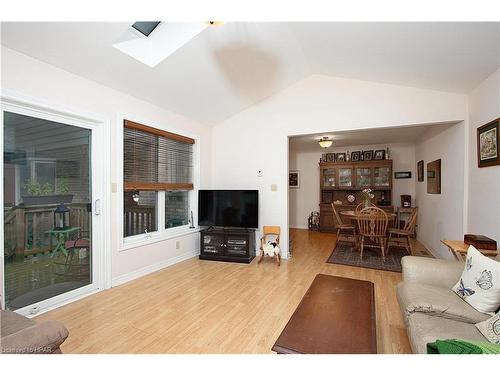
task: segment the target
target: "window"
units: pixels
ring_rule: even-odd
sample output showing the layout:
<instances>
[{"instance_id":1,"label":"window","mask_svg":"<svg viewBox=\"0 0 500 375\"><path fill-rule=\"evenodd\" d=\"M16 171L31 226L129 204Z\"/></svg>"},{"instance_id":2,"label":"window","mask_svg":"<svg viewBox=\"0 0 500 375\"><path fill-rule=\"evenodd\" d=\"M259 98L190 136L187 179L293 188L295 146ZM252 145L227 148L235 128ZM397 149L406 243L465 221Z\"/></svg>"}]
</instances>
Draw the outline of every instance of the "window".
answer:
<instances>
[{"instance_id":1,"label":"window","mask_svg":"<svg viewBox=\"0 0 500 375\"><path fill-rule=\"evenodd\" d=\"M157 192L153 191L139 191L135 192L129 191L125 191L124 196L124 236L127 237L145 233L153 232L157 230L157 200L158 202ZM138 199L135 203L134 196L134 192L138 195Z\"/></svg>"},{"instance_id":2,"label":"window","mask_svg":"<svg viewBox=\"0 0 500 375\"><path fill-rule=\"evenodd\" d=\"M125 120L124 125L124 231L124 238L188 225L190 218L190 200L193 187L193 139Z\"/></svg>"},{"instance_id":3,"label":"window","mask_svg":"<svg viewBox=\"0 0 500 375\"><path fill-rule=\"evenodd\" d=\"M165 197L165 227L170 228L187 225L189 224L189 191L167 191Z\"/></svg>"}]
</instances>

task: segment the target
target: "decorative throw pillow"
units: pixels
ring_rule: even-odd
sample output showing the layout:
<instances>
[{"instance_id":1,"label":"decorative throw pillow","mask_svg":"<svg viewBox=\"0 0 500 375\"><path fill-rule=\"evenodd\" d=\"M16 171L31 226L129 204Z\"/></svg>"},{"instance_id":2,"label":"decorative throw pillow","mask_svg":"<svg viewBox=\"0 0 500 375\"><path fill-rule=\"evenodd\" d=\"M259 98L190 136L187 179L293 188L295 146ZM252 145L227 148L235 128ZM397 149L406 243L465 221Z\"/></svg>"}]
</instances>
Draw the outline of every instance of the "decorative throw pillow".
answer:
<instances>
[{"instance_id":1,"label":"decorative throw pillow","mask_svg":"<svg viewBox=\"0 0 500 375\"><path fill-rule=\"evenodd\" d=\"M497 314L485 321L478 323L475 325L484 336L492 343L496 344L500 344L500 313Z\"/></svg>"},{"instance_id":2,"label":"decorative throw pillow","mask_svg":"<svg viewBox=\"0 0 500 375\"><path fill-rule=\"evenodd\" d=\"M497 310L500 305L500 263L483 255L471 245L468 250L464 270L459 280L452 290L473 307L477 310L484 313L493 314Z\"/></svg>"}]
</instances>

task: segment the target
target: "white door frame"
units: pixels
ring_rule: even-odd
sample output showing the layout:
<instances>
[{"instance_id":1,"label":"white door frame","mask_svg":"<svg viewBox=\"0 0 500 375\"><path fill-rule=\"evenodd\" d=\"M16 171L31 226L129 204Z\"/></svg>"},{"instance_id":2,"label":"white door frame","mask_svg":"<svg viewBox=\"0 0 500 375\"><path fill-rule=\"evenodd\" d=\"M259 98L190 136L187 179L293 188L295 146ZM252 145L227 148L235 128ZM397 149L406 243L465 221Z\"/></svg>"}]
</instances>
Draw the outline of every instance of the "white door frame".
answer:
<instances>
[{"instance_id":1,"label":"white door frame","mask_svg":"<svg viewBox=\"0 0 500 375\"><path fill-rule=\"evenodd\" d=\"M61 306L91 294L111 287L111 258L110 177L110 126L109 121L78 110L62 108L55 105L39 102L35 99L3 90L0 94L0 152L2 160L2 168L0 168L0 180L3 181L3 164L4 132L3 113L7 111L40 118L88 129L92 131L91 146L92 212L92 283L88 285L22 308L16 311L27 316L33 316ZM1 300L3 305L5 298L4 265L4 218L2 213L0 217L0 270ZM3 210L4 200L3 184L1 185L0 204ZM96 205L100 206L100 214L96 216Z\"/></svg>"}]
</instances>

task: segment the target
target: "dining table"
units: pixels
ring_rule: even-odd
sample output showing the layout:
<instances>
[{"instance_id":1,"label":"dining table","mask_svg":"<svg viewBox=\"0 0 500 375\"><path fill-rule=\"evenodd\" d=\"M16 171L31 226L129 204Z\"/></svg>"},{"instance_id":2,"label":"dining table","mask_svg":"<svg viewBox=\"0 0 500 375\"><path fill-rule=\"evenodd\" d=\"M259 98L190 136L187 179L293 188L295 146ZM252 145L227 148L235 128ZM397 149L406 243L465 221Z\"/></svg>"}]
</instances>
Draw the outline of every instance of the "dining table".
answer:
<instances>
[{"instance_id":1,"label":"dining table","mask_svg":"<svg viewBox=\"0 0 500 375\"><path fill-rule=\"evenodd\" d=\"M358 215L357 215L356 211L352 210L343 210L345 211L340 211L340 215L341 215L347 218L347 219L356 220ZM395 213L391 213L387 212L386 213L389 219L389 222L397 216Z\"/></svg>"}]
</instances>

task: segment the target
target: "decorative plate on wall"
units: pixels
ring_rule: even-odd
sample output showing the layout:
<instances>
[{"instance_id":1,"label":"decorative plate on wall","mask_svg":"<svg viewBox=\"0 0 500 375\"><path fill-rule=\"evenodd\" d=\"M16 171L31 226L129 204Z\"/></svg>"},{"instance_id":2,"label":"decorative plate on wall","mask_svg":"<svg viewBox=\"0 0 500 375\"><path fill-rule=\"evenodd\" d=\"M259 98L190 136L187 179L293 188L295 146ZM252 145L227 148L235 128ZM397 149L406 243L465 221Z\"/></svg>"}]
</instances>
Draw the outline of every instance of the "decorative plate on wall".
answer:
<instances>
[{"instance_id":1,"label":"decorative plate on wall","mask_svg":"<svg viewBox=\"0 0 500 375\"><path fill-rule=\"evenodd\" d=\"M347 196L347 200L349 203L353 203L355 200L356 199L354 195L349 195Z\"/></svg>"}]
</instances>

